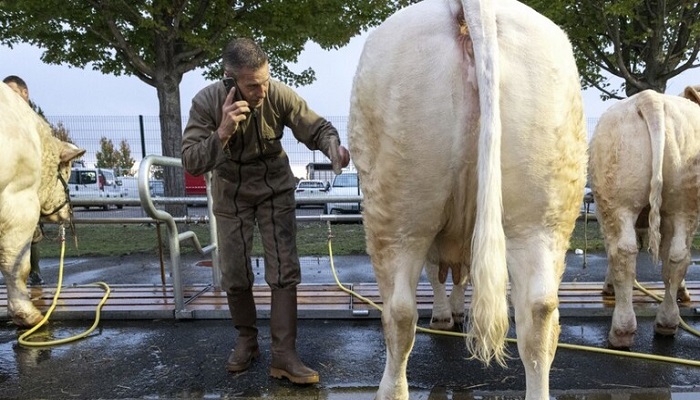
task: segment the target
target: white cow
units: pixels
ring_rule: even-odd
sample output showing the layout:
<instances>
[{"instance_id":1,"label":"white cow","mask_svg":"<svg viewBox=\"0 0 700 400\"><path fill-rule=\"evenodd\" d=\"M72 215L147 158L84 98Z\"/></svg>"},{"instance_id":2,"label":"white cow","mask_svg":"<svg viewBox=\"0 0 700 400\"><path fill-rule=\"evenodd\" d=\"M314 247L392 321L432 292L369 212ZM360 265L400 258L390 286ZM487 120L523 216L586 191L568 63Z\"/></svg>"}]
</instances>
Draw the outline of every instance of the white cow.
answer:
<instances>
[{"instance_id":1,"label":"white cow","mask_svg":"<svg viewBox=\"0 0 700 400\"><path fill-rule=\"evenodd\" d=\"M377 394L377 399L408 399L406 367L415 336L417 317L415 293L423 266L432 245L438 250L440 269L451 269L454 280L464 283L468 275L474 289L470 313L468 348L474 357L487 363L493 360L505 365L505 337L509 328L507 290L509 273L520 356L526 369L527 399L549 399L549 373L559 334L558 291L571 232L579 212L586 175L586 133L578 73L568 38L554 23L515 0L487 1L427 0L397 12L368 36L354 80L349 125L349 142L364 194L364 221L367 243L384 306L382 317L387 353L385 370Z\"/></svg>"},{"instance_id":2,"label":"white cow","mask_svg":"<svg viewBox=\"0 0 700 400\"><path fill-rule=\"evenodd\" d=\"M665 95L649 90L637 94L610 107L600 118L590 144L590 170L591 186L597 205L597 216L605 239L608 256L608 283L614 287L615 303L609 341L613 347L626 348L632 346L637 325L632 302L638 247L635 226L648 210L648 234L649 250L655 263L661 260L665 295L656 315L655 332L665 335L674 335L681 320L676 298L688 298L683 282L690 260L690 248L700 212L700 113L698 89L688 87L684 97Z\"/></svg>"},{"instance_id":3,"label":"white cow","mask_svg":"<svg viewBox=\"0 0 700 400\"><path fill-rule=\"evenodd\" d=\"M29 254L32 237L40 218L50 222L58 222L71 218L67 185L72 160L82 155L85 151L53 137L50 126L28 106L26 102L3 82L0 86L0 173L0 269L3 274L8 293L8 313L17 325L29 327L39 322L42 316L29 299L26 282L30 268Z\"/></svg>"}]
</instances>

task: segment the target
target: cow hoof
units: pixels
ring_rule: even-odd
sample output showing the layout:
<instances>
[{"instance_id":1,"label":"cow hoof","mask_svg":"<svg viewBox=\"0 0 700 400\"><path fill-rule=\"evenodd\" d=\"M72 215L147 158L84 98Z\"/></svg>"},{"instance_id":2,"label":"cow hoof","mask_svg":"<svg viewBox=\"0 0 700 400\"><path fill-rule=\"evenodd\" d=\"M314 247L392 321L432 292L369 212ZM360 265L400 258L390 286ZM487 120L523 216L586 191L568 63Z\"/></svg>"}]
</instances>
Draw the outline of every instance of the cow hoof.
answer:
<instances>
[{"instance_id":1,"label":"cow hoof","mask_svg":"<svg viewBox=\"0 0 700 400\"><path fill-rule=\"evenodd\" d=\"M465 315L466 314L462 313L455 314L453 312L452 316L455 326L460 325L458 326L463 326L465 323Z\"/></svg>"},{"instance_id":2,"label":"cow hoof","mask_svg":"<svg viewBox=\"0 0 700 400\"><path fill-rule=\"evenodd\" d=\"M610 284L606 284L603 286L602 293L605 296L613 296L614 294L614 285Z\"/></svg>"},{"instance_id":3,"label":"cow hoof","mask_svg":"<svg viewBox=\"0 0 700 400\"><path fill-rule=\"evenodd\" d=\"M430 323L430 328L436 330L441 330L448 331L453 329L454 327L454 321L450 318L442 318L432 317Z\"/></svg>"},{"instance_id":4,"label":"cow hoof","mask_svg":"<svg viewBox=\"0 0 700 400\"><path fill-rule=\"evenodd\" d=\"M24 328L29 328L33 327L39 323L43 319L43 315L37 310L32 311L34 312L28 313L16 313L12 318L13 323L19 327Z\"/></svg>"},{"instance_id":5,"label":"cow hoof","mask_svg":"<svg viewBox=\"0 0 700 400\"><path fill-rule=\"evenodd\" d=\"M611 331L608 338L609 344L608 342L609 347L613 349L624 350L628 350L632 347L634 340L635 332L624 333L622 332L615 332Z\"/></svg>"},{"instance_id":6,"label":"cow hoof","mask_svg":"<svg viewBox=\"0 0 700 400\"><path fill-rule=\"evenodd\" d=\"M658 323L656 323L654 327L654 330L656 334L664 336L674 336L676 333L678 329L678 325L672 326L671 327L662 325Z\"/></svg>"},{"instance_id":7,"label":"cow hoof","mask_svg":"<svg viewBox=\"0 0 700 400\"><path fill-rule=\"evenodd\" d=\"M677 292L677 301L681 303L690 303L691 301L691 297L687 289L688 288L679 288Z\"/></svg>"}]
</instances>

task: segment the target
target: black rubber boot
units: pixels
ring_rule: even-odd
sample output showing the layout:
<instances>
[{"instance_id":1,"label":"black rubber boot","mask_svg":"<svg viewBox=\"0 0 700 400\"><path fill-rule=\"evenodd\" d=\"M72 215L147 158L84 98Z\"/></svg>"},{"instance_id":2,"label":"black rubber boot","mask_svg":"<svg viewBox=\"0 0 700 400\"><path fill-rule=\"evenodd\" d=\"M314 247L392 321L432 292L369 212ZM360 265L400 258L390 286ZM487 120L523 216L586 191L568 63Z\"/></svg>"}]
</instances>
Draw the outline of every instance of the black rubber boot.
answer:
<instances>
[{"instance_id":1,"label":"black rubber boot","mask_svg":"<svg viewBox=\"0 0 700 400\"><path fill-rule=\"evenodd\" d=\"M234 295L228 295L227 298L232 319L235 327L239 333L237 342L235 347L229 356L226 367L229 372L241 372L247 370L250 366L253 360L258 358L260 354L259 347L257 340L256 315L256 309L252 290L248 290Z\"/></svg>"},{"instance_id":2,"label":"black rubber boot","mask_svg":"<svg viewBox=\"0 0 700 400\"><path fill-rule=\"evenodd\" d=\"M44 284L44 281L40 273L39 260L39 250L38 243L32 243L30 250L30 272L28 278L28 284L31 286L39 286Z\"/></svg>"},{"instance_id":3,"label":"black rubber boot","mask_svg":"<svg viewBox=\"0 0 700 400\"><path fill-rule=\"evenodd\" d=\"M271 314L270 321L272 357L270 372L270 376L280 379L285 378L296 384L311 384L320 382L318 372L306 366L300 359L296 351L297 321L297 295L296 287L282 289L273 289L271 293Z\"/></svg>"}]
</instances>

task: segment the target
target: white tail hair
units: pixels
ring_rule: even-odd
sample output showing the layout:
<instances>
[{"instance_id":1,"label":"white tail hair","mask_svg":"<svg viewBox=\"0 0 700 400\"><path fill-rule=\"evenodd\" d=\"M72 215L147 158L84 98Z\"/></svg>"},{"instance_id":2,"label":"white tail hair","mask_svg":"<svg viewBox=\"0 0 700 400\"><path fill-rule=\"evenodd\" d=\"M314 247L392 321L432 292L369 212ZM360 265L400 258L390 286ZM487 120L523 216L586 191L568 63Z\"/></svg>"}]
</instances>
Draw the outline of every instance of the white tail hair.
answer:
<instances>
[{"instance_id":1,"label":"white tail hair","mask_svg":"<svg viewBox=\"0 0 700 400\"><path fill-rule=\"evenodd\" d=\"M665 142L666 138L664 105L653 100L654 92L643 92L638 95L637 107L646 124L650 140L652 161L651 163L652 171L650 186L649 200L650 208L648 220L649 224L648 235L648 249L651 254L654 264L658 264L660 237L660 209L662 201L663 179L663 161L665 149Z\"/></svg>"},{"instance_id":2,"label":"white tail hair","mask_svg":"<svg viewBox=\"0 0 700 400\"><path fill-rule=\"evenodd\" d=\"M480 105L480 131L478 145L478 161L477 166L478 182L475 224L472 241L471 277L473 286L473 293L469 318L469 331L467 346L473 357L487 364L493 359L505 366L505 339L509 326L507 291L508 275L506 261L506 242L503 227L501 153L501 126L499 97L499 57L496 18L493 1L462 0L462 7L473 45Z\"/></svg>"}]
</instances>

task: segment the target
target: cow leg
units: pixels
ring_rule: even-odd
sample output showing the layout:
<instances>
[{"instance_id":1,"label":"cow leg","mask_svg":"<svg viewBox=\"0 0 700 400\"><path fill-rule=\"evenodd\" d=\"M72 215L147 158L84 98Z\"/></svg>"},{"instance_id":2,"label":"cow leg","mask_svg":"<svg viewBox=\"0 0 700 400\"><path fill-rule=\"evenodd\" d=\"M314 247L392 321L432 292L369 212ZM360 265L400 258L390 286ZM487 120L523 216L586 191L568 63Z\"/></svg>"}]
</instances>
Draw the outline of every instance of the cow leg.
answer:
<instances>
[{"instance_id":1,"label":"cow leg","mask_svg":"<svg viewBox=\"0 0 700 400\"><path fill-rule=\"evenodd\" d=\"M452 317L455 324L464 324L465 316L466 316L465 309L465 292L467 284L461 285L463 284L453 283L453 287L451 292L449 298L451 309Z\"/></svg>"},{"instance_id":2,"label":"cow leg","mask_svg":"<svg viewBox=\"0 0 700 400\"><path fill-rule=\"evenodd\" d=\"M407 362L415 340L415 330L418 318L416 302L416 290L425 259L426 250L422 253L406 248L399 248L394 251L387 251L380 255L373 255L372 260L374 269L383 303L382 321L387 355L384 373L376 397L379 400L409 399L408 386L406 374Z\"/></svg>"},{"instance_id":3,"label":"cow leg","mask_svg":"<svg viewBox=\"0 0 700 400\"><path fill-rule=\"evenodd\" d=\"M515 240L509 238L508 247L508 265L511 276L511 296L515 316L518 350L525 369L526 377L526 400L549 400L549 373L553 361L560 332L558 304L558 289L564 265L563 250L560 257L545 244L553 240L542 240L541 236L534 235L530 238Z\"/></svg>"},{"instance_id":4,"label":"cow leg","mask_svg":"<svg viewBox=\"0 0 700 400\"><path fill-rule=\"evenodd\" d=\"M688 303L691 301L691 297L687 288L685 279L684 278L681 282L677 291L676 298L680 303ZM686 273L687 271L687 266L686 268Z\"/></svg>"},{"instance_id":5,"label":"cow leg","mask_svg":"<svg viewBox=\"0 0 700 400\"><path fill-rule=\"evenodd\" d=\"M40 322L43 317L30 300L30 298L27 288L26 283L30 268L29 253L31 242L28 240L19 246L10 242L8 239L25 236L31 238L31 232L25 235L15 230L8 230L0 240L0 248L4 249L0 263L2 272L7 289L8 299L8 314L16 325L22 327L31 327Z\"/></svg>"},{"instance_id":6,"label":"cow leg","mask_svg":"<svg viewBox=\"0 0 700 400\"><path fill-rule=\"evenodd\" d=\"M679 292L682 291L682 286L690 261L690 242L695 228L694 224L689 229L683 218L673 216L662 219L662 240L660 246L660 251L662 259L662 273L665 286L665 294L656 316L655 333L662 335L675 335L680 321L679 307L676 300Z\"/></svg>"},{"instance_id":7,"label":"cow leg","mask_svg":"<svg viewBox=\"0 0 700 400\"><path fill-rule=\"evenodd\" d=\"M426 275L430 283L433 290L433 301L432 314L430 324L430 329L443 330L452 330L455 322L453 319L450 304L447 293L445 283L439 282L439 265L430 259L425 264Z\"/></svg>"},{"instance_id":8,"label":"cow leg","mask_svg":"<svg viewBox=\"0 0 700 400\"><path fill-rule=\"evenodd\" d=\"M633 291L633 285L636 274L636 260L638 253L637 239L634 227L635 218L630 215L619 218L620 223L619 238L613 233L609 233L610 229L605 230L608 256L608 274L614 287L615 305L613 313L612 324L608 337L610 346L616 348L629 348L633 343L637 325L632 303Z\"/></svg>"}]
</instances>

